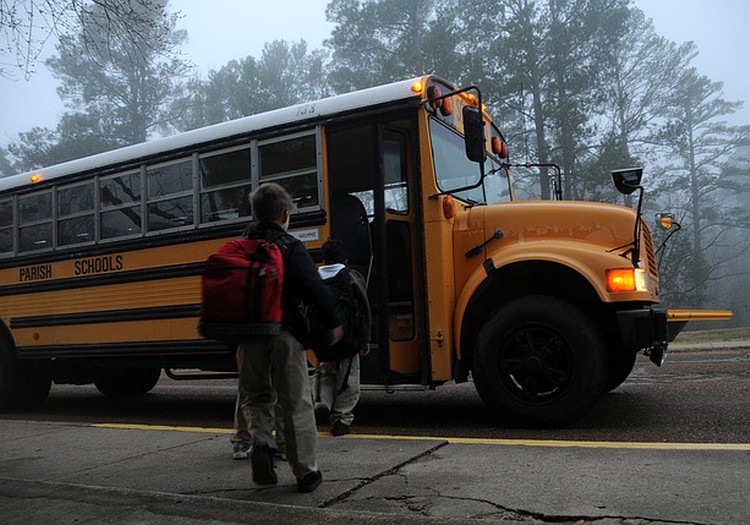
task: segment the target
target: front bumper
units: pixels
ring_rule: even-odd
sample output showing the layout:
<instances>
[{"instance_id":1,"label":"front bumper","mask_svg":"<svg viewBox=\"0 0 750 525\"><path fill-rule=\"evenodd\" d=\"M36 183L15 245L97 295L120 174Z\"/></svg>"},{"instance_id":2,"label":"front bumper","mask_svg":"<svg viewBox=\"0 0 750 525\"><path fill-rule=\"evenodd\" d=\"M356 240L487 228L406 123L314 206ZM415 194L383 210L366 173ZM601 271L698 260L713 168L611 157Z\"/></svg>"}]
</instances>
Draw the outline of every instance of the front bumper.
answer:
<instances>
[{"instance_id":1,"label":"front bumper","mask_svg":"<svg viewBox=\"0 0 750 525\"><path fill-rule=\"evenodd\" d=\"M626 350L630 352L637 352L643 350L659 367L662 363L667 351L667 344L673 340L689 321L723 321L732 319L733 313L727 310L669 310L662 307L650 305L641 309L618 311L617 318L623 344Z\"/></svg>"}]
</instances>

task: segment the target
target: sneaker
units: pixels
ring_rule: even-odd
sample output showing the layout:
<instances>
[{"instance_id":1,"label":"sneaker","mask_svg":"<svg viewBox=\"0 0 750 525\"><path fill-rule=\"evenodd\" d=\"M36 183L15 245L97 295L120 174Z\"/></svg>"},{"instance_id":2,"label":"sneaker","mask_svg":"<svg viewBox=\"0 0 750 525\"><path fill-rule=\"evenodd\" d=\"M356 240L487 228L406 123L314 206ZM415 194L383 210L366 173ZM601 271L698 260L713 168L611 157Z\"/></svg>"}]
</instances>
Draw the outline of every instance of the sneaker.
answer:
<instances>
[{"instance_id":1,"label":"sneaker","mask_svg":"<svg viewBox=\"0 0 750 525\"><path fill-rule=\"evenodd\" d=\"M261 445L253 448L251 457L253 476L253 481L258 484L267 485L276 485L278 482L277 474L274 470L274 455L272 449L266 445Z\"/></svg>"},{"instance_id":2,"label":"sneaker","mask_svg":"<svg viewBox=\"0 0 750 525\"><path fill-rule=\"evenodd\" d=\"M249 444L243 443L233 443L233 459L238 460L244 460L248 458L250 454L251 448Z\"/></svg>"},{"instance_id":3,"label":"sneaker","mask_svg":"<svg viewBox=\"0 0 750 525\"><path fill-rule=\"evenodd\" d=\"M350 433L350 427L338 420L332 424L330 432L335 437L339 437Z\"/></svg>"},{"instance_id":4,"label":"sneaker","mask_svg":"<svg viewBox=\"0 0 750 525\"><path fill-rule=\"evenodd\" d=\"M297 480L297 484L298 492L303 493L309 493L314 491L322 482L322 473L318 470L305 475L302 479Z\"/></svg>"}]
</instances>

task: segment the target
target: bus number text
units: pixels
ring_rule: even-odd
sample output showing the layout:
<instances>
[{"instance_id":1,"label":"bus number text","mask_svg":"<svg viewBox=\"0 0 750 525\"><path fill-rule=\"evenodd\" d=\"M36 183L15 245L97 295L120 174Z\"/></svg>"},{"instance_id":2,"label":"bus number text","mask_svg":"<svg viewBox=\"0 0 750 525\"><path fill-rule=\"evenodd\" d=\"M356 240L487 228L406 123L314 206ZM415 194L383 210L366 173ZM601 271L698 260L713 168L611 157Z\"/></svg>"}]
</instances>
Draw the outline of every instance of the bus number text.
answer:
<instances>
[{"instance_id":1,"label":"bus number text","mask_svg":"<svg viewBox=\"0 0 750 525\"><path fill-rule=\"evenodd\" d=\"M300 107L297 111L297 117L305 116L307 115L311 115L315 113L315 104L311 104Z\"/></svg>"}]
</instances>

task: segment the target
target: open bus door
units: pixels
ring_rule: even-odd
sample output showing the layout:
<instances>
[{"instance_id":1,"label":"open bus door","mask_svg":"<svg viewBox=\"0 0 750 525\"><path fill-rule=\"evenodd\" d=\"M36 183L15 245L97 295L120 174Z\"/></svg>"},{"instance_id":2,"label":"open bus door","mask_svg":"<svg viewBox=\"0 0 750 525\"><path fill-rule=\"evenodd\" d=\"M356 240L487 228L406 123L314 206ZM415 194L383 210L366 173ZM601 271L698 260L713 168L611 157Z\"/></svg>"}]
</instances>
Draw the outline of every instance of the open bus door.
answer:
<instances>
[{"instance_id":1,"label":"open bus door","mask_svg":"<svg viewBox=\"0 0 750 525\"><path fill-rule=\"evenodd\" d=\"M414 126L410 119L378 122L328 129L326 136L331 237L343 239L349 248L349 263L368 279L368 294L373 314L371 354L361 359L361 381L363 385L423 385L429 376L424 327L423 295L417 291L423 288L416 256L421 238L416 224L415 173L413 148ZM387 317L379 314L384 311L388 312Z\"/></svg>"}]
</instances>

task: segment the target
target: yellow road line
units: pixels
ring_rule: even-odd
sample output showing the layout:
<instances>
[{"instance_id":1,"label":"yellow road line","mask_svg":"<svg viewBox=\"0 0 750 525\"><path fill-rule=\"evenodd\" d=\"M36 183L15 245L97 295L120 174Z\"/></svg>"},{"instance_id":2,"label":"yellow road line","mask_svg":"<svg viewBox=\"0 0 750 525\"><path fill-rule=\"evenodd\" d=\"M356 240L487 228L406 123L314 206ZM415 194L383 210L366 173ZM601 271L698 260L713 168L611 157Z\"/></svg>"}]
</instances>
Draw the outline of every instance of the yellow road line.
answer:
<instances>
[{"instance_id":1,"label":"yellow road line","mask_svg":"<svg viewBox=\"0 0 750 525\"><path fill-rule=\"evenodd\" d=\"M189 432L200 433L211 433L230 434L234 433L234 429L221 428L199 427L187 427L179 426L157 425L133 424L121 423L98 423L90 425L94 427L118 429L135 430L164 431Z\"/></svg>"},{"instance_id":2,"label":"yellow road line","mask_svg":"<svg viewBox=\"0 0 750 525\"><path fill-rule=\"evenodd\" d=\"M508 446L551 447L564 448L568 447L591 448L624 449L677 450L708 451L750 451L750 443L690 443L668 442L635 442L589 441L545 440L511 439L446 437L430 436L413 436L362 434L350 434L337 439L382 439L416 441L443 441L453 444L475 444ZM107 423L92 424L92 427L134 430L167 431L219 434L233 434L235 430L226 428L192 427L156 425ZM329 432L320 432L319 437L330 437Z\"/></svg>"}]
</instances>

